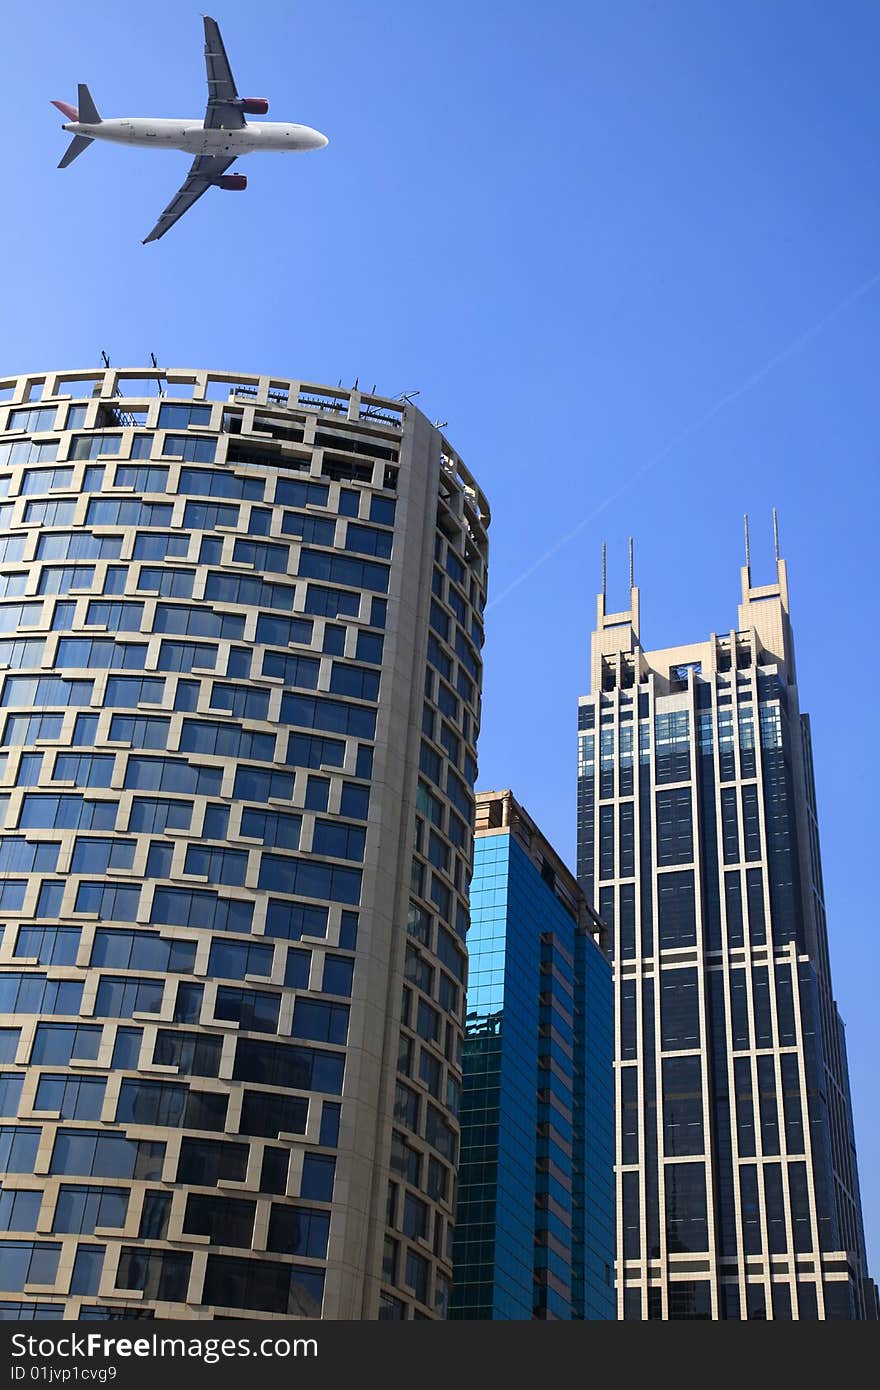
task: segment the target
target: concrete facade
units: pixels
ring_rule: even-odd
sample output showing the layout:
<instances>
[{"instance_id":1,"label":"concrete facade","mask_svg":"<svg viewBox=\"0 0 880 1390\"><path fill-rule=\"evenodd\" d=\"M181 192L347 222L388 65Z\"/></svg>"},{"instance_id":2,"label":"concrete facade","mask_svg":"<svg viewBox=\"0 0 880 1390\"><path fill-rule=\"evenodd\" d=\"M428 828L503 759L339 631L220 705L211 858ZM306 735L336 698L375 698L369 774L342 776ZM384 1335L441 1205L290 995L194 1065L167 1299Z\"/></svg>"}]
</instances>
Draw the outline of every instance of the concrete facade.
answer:
<instances>
[{"instance_id":1,"label":"concrete facade","mask_svg":"<svg viewBox=\"0 0 880 1390\"><path fill-rule=\"evenodd\" d=\"M241 373L109 369L32 375L0 381L0 662L3 666L0 873L1 1100L0 1316L8 1318L283 1316L435 1318L445 1316L451 1270L467 919L489 513L485 498L442 434L413 406L359 392Z\"/></svg>"},{"instance_id":2,"label":"concrete facade","mask_svg":"<svg viewBox=\"0 0 880 1390\"><path fill-rule=\"evenodd\" d=\"M600 594L591 651L591 693L579 703L578 875L582 886L612 928L616 1030L618 1312L622 1318L859 1319L875 1316L875 1291L867 1273L843 1029L832 995L808 720L799 710L785 562L777 557L774 583L755 586L745 565L737 629L685 646L647 652L641 645L637 587L625 612L609 613Z\"/></svg>"}]
</instances>

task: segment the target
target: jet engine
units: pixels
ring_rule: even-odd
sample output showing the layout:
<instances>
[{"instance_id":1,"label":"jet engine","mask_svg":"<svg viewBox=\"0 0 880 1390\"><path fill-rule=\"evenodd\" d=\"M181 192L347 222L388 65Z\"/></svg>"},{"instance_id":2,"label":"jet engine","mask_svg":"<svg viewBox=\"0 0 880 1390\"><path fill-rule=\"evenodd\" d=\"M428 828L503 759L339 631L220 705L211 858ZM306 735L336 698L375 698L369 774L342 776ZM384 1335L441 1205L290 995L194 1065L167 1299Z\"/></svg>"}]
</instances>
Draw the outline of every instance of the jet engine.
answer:
<instances>
[{"instance_id":1,"label":"jet engine","mask_svg":"<svg viewBox=\"0 0 880 1390\"><path fill-rule=\"evenodd\" d=\"M247 186L247 176L242 174L228 174L220 177L217 181L217 186L228 191L243 191Z\"/></svg>"},{"instance_id":2,"label":"jet engine","mask_svg":"<svg viewBox=\"0 0 880 1390\"><path fill-rule=\"evenodd\" d=\"M245 114L254 115L267 115L269 108L269 104L268 99L262 98L243 98L241 102L241 109Z\"/></svg>"}]
</instances>

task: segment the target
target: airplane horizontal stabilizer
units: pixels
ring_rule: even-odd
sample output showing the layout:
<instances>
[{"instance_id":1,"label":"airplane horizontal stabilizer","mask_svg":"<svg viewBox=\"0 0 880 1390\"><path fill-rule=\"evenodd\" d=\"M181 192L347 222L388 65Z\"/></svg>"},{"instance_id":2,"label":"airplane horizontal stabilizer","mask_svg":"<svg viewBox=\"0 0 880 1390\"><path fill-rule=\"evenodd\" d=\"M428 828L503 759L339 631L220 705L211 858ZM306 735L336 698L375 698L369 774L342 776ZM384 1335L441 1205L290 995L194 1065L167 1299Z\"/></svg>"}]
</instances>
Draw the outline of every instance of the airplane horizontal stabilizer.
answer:
<instances>
[{"instance_id":1,"label":"airplane horizontal stabilizer","mask_svg":"<svg viewBox=\"0 0 880 1390\"><path fill-rule=\"evenodd\" d=\"M78 104L79 122L85 124L92 124L96 125L101 123L101 119L93 99L86 84L78 84Z\"/></svg>"},{"instance_id":2,"label":"airplane horizontal stabilizer","mask_svg":"<svg viewBox=\"0 0 880 1390\"><path fill-rule=\"evenodd\" d=\"M93 141L93 137L75 135L62 158L57 167L62 168L66 167L72 163Z\"/></svg>"}]
</instances>

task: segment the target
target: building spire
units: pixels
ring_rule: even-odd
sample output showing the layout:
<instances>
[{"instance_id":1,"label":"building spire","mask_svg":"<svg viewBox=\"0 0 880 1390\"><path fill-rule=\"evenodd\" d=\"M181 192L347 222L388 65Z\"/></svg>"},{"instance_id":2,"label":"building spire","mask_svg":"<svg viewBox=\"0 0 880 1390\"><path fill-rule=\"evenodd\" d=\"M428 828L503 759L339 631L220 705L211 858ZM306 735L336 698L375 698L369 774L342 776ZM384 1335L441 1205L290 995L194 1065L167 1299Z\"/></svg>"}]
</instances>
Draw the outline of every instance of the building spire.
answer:
<instances>
[{"instance_id":1,"label":"building spire","mask_svg":"<svg viewBox=\"0 0 880 1390\"><path fill-rule=\"evenodd\" d=\"M780 558L779 534L778 527L777 511L775 506L772 511L774 540L775 558L778 564Z\"/></svg>"},{"instance_id":2,"label":"building spire","mask_svg":"<svg viewBox=\"0 0 880 1390\"><path fill-rule=\"evenodd\" d=\"M629 537L629 585L631 591L634 587L634 542L633 537Z\"/></svg>"},{"instance_id":3,"label":"building spire","mask_svg":"<svg viewBox=\"0 0 880 1390\"><path fill-rule=\"evenodd\" d=\"M744 519L745 562L746 568L749 572L749 583L750 581L750 550L749 521L748 514L744 514Z\"/></svg>"},{"instance_id":4,"label":"building spire","mask_svg":"<svg viewBox=\"0 0 880 1390\"><path fill-rule=\"evenodd\" d=\"M601 590L603 601L606 597L606 585L607 563L607 549L606 542L603 541L602 546L602 588Z\"/></svg>"}]
</instances>

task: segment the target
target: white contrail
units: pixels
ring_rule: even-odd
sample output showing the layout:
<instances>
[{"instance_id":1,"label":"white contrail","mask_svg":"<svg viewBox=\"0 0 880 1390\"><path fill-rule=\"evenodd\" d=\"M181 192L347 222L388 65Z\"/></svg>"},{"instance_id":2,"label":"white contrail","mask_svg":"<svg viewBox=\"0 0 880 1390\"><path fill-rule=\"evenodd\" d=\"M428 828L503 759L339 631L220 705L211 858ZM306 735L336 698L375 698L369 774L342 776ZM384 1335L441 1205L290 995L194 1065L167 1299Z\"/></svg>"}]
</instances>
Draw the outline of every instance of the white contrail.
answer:
<instances>
[{"instance_id":1,"label":"white contrail","mask_svg":"<svg viewBox=\"0 0 880 1390\"><path fill-rule=\"evenodd\" d=\"M824 316L794 339L756 371L734 388L725 394L701 416L687 426L640 466L575 526L565 534L487 604L487 611L500 603L562 549L586 527L595 520L636 482L671 453L676 448L701 429L724 409L750 391L780 365L798 352L825 329L838 316L880 283L880 271L877 271L830 309Z\"/></svg>"}]
</instances>

